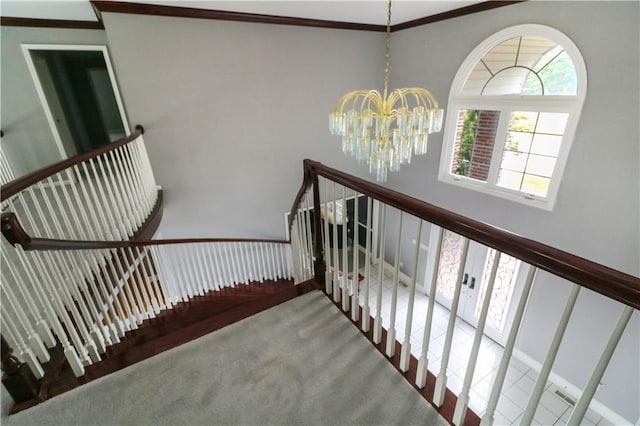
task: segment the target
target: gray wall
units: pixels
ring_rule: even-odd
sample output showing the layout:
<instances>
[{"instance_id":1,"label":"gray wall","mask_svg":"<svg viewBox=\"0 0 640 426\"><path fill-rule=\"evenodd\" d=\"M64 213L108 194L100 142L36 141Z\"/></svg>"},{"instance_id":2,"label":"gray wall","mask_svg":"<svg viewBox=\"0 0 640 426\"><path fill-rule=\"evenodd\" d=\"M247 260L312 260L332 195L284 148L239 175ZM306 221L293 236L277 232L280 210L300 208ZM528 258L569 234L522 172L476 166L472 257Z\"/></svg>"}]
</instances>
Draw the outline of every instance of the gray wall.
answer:
<instances>
[{"instance_id":1,"label":"gray wall","mask_svg":"<svg viewBox=\"0 0 640 426\"><path fill-rule=\"evenodd\" d=\"M15 27L1 26L0 31L0 51L2 67L1 78L1 105L0 120L3 132L2 147L10 161L17 176L21 175L62 159L46 118L43 107L38 97L33 80L29 72L20 44L89 44L106 45L106 36L103 30L58 29Z\"/></svg>"},{"instance_id":2,"label":"gray wall","mask_svg":"<svg viewBox=\"0 0 640 426\"><path fill-rule=\"evenodd\" d=\"M328 117L337 100L345 91L381 85L381 70L383 35L375 33L189 19L130 15L105 13L103 17L117 75L132 124L141 122L146 128L145 138L157 181L165 190L165 213L161 230L164 236L193 236L284 237L283 213L289 209L302 179L302 159L312 158L344 170L363 173L365 169L341 154L339 138L328 135Z\"/></svg>"},{"instance_id":3,"label":"gray wall","mask_svg":"<svg viewBox=\"0 0 640 426\"><path fill-rule=\"evenodd\" d=\"M392 52L392 82L394 86L422 85L430 89L445 107L454 75L468 54L486 37L509 26L527 23L538 23L554 27L571 38L581 51L586 62L588 77L588 93L555 208L551 212L542 210L439 182L437 176L441 151L442 133L431 139L430 152L390 178L389 186L449 209L524 235L637 276L640 272L639 189L639 63L639 2L544 2L527 2L491 11L445 21L395 33ZM582 376L593 368L596 358L621 310L621 306L583 290L553 371L579 386L585 385ZM595 396L632 421L639 418L640 396L640 315L636 312L603 380L606 384ZM538 360L542 360L569 291L568 283L542 276L532 295L532 302L527 312L518 348Z\"/></svg>"}]
</instances>

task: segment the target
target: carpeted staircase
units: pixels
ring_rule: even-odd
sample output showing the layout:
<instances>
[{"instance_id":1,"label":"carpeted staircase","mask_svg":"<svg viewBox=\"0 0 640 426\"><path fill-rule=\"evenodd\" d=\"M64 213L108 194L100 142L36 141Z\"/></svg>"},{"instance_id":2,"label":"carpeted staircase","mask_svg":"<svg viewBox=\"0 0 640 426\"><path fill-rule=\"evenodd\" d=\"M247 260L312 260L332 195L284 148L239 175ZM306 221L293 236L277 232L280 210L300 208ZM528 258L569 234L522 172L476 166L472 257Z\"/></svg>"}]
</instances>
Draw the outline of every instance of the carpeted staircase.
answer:
<instances>
[{"instance_id":1,"label":"carpeted staircase","mask_svg":"<svg viewBox=\"0 0 640 426\"><path fill-rule=\"evenodd\" d=\"M298 424L302 425L335 424L416 424L443 425L447 424L379 352L371 350L371 344L325 295L317 290L299 297L211 333L196 340L147 359L27 410L7 417L7 394L2 394L3 409L2 424L6 426L53 424L103 425L120 424L150 425L203 424Z\"/></svg>"}]
</instances>

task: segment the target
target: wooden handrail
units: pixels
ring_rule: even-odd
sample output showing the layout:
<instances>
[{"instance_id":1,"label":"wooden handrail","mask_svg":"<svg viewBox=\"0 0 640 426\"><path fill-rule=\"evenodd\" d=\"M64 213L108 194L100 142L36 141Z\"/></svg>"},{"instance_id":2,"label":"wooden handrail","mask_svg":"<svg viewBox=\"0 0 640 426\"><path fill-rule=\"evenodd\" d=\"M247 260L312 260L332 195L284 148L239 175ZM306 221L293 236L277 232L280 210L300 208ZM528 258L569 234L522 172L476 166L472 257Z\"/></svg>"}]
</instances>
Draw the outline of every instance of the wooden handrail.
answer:
<instances>
[{"instance_id":1,"label":"wooden handrail","mask_svg":"<svg viewBox=\"0 0 640 426\"><path fill-rule=\"evenodd\" d=\"M415 198L356 177L308 159L304 161L305 175L305 182L310 182L314 175L324 177L412 215L507 254L536 267L637 309L640 309L640 278L619 271L589 260L493 226L444 209Z\"/></svg>"},{"instance_id":2,"label":"wooden handrail","mask_svg":"<svg viewBox=\"0 0 640 426\"><path fill-rule=\"evenodd\" d=\"M128 248L150 246L193 243L231 243L235 242L246 243L250 242L261 243L290 244L290 240L262 239L226 238L198 238L143 240L105 241L67 240L32 237L25 231L15 214L12 212L6 212L1 215L1 228L3 234L10 244L14 246L18 243L25 251L44 250L76 250L109 249Z\"/></svg>"},{"instance_id":3,"label":"wooden handrail","mask_svg":"<svg viewBox=\"0 0 640 426\"><path fill-rule=\"evenodd\" d=\"M301 202L304 195L313 182L312 177L312 169L307 166L309 160L305 160L304 164L303 175L303 181L297 193L292 205L288 219L288 227L289 235L291 235L292 226L295 219L296 212Z\"/></svg>"},{"instance_id":4,"label":"wooden handrail","mask_svg":"<svg viewBox=\"0 0 640 426\"><path fill-rule=\"evenodd\" d=\"M91 150L84 153L73 156L30 173L3 185L0 189L0 201L4 201L9 198L32 185L57 173L70 167L114 150L134 140L144 133L144 128L140 125L136 125L133 133L116 141Z\"/></svg>"}]
</instances>

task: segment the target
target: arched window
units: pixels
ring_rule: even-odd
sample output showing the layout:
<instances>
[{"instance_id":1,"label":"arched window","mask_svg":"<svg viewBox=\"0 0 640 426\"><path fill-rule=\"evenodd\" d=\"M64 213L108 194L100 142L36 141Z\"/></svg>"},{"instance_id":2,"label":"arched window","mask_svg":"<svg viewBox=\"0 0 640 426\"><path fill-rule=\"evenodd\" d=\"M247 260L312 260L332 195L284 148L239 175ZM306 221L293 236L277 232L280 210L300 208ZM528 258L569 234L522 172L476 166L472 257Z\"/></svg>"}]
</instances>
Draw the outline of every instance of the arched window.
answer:
<instances>
[{"instance_id":1,"label":"arched window","mask_svg":"<svg viewBox=\"0 0 640 426\"><path fill-rule=\"evenodd\" d=\"M490 37L473 50L463 63L455 77L450 93L439 176L441 180L550 210L553 206L585 97L587 82L585 65L579 50L569 38L555 29L540 25L519 25L499 32Z\"/></svg>"}]
</instances>

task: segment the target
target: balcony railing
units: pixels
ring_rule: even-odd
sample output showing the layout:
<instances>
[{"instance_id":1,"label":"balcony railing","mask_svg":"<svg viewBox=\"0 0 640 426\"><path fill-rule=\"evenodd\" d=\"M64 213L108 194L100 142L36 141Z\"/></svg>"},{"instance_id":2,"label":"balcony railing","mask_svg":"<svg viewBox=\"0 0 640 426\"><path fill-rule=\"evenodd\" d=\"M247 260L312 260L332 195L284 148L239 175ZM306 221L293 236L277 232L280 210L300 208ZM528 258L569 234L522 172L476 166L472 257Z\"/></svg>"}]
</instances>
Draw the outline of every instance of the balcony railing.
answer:
<instances>
[{"instance_id":1,"label":"balcony railing","mask_svg":"<svg viewBox=\"0 0 640 426\"><path fill-rule=\"evenodd\" d=\"M587 289L599 293L599 297L618 301L619 318L605 347L593 349L600 352L599 359L592 372L585 377L585 385L576 396L578 400L567 424L581 423L619 341L634 311L640 308L640 279L546 245L448 211L309 160L305 160L303 182L290 216L298 218L295 256L324 287L324 291L380 348L415 385L439 408L449 404L453 412L450 420L457 425L475 421L467 413L470 402L476 412L482 413L481 424L492 424L532 288L536 286L541 271L571 283L569 294L527 404L519 420L520 424L532 424L560 348L579 293ZM485 400L474 401L470 392L477 363L489 329L501 327L508 314L510 323L500 337L504 350ZM471 345L461 350L454 343L454 332L462 304L473 298L468 321L475 322L475 334ZM443 346L438 348L431 335L434 328L436 299L450 305ZM455 390L455 395L446 387L450 376L449 363L454 356L464 358L466 367L462 383ZM470 267L471 252L485 261L480 269ZM426 271L424 292L419 292L418 271ZM417 308L416 297L425 294L419 316L413 314ZM430 365L429 357L439 358L439 365ZM397 340L401 341L400 354L396 354ZM417 336L412 330L417 328L424 330Z\"/></svg>"}]
</instances>

